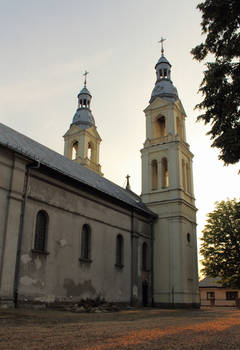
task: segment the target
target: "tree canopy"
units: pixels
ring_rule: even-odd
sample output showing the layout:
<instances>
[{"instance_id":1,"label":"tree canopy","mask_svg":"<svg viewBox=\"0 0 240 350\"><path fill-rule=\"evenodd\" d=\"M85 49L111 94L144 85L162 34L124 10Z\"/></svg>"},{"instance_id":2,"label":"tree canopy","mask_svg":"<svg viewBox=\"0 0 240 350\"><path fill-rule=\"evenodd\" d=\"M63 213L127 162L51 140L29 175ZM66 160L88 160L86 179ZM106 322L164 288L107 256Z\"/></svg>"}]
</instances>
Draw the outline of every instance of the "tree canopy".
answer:
<instances>
[{"instance_id":1,"label":"tree canopy","mask_svg":"<svg viewBox=\"0 0 240 350\"><path fill-rule=\"evenodd\" d=\"M207 68L204 73L204 77L199 90L205 99L195 107L203 110L203 114L198 116L198 120L203 120L206 124L210 124L211 128L208 133L213 141L212 146L217 147L220 151L219 158L223 160L226 165L237 163L240 159L240 0L206 0L196 6L202 13L202 19L201 26L205 41L191 50L191 52L196 60L203 61L209 53L212 61L205 64Z\"/></svg>"},{"instance_id":2,"label":"tree canopy","mask_svg":"<svg viewBox=\"0 0 240 350\"><path fill-rule=\"evenodd\" d=\"M208 277L219 277L223 285L224 286L240 288L240 203L235 199L231 200L216 202L216 206L214 211L208 214L207 224L204 227L201 247L200 252L203 257L202 263L204 267L201 271Z\"/></svg>"}]
</instances>

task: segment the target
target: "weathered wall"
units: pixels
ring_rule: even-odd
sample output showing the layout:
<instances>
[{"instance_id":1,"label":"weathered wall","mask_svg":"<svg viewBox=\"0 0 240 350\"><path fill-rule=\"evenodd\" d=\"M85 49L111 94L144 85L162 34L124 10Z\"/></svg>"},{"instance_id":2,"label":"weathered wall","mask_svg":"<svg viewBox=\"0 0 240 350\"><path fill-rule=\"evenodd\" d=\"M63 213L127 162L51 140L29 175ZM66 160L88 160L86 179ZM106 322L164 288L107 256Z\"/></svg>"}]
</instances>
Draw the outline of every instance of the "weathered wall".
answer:
<instances>
[{"instance_id":1,"label":"weathered wall","mask_svg":"<svg viewBox=\"0 0 240 350\"><path fill-rule=\"evenodd\" d=\"M65 183L61 180L35 169L31 169L25 216L25 221L21 255L19 287L19 300L27 303L34 302L76 301L82 298L93 298L100 297L110 301L131 303L131 296L136 303L141 304L142 300L142 285L141 254L142 242L147 241L150 249L151 226L147 219L136 213L132 213L130 209L123 208L107 200L81 190L80 186ZM6 232L5 250L0 293L0 298L11 299L13 290L13 278L15 265L17 236L18 232L23 189L25 164L22 160L18 160L17 176L18 194L19 198L11 203L12 207ZM33 252L36 217L39 210L45 210L49 216L47 245L46 249L48 254ZM81 232L83 224L88 224L91 229L91 262L85 262L79 261L81 249ZM124 237L124 257L123 268L116 267L116 238L119 233ZM1 184L2 188L0 192L0 207L5 213L9 186L9 181ZM8 170L5 179L11 179L10 161L7 166ZM3 246L4 224L0 228L0 238ZM149 283L149 301L151 301L151 279L148 275ZM149 264L149 276L151 268ZM3 169L7 168L1 164ZM6 159L10 159L9 154Z\"/></svg>"}]
</instances>

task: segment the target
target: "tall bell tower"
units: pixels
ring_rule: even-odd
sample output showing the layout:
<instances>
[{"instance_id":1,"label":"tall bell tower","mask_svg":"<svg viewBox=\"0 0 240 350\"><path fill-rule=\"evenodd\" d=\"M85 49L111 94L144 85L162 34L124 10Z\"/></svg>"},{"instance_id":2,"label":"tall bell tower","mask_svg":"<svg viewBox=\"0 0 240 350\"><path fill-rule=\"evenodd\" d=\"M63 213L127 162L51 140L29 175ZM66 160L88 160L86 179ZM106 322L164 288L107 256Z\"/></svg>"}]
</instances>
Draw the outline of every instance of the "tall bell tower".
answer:
<instances>
[{"instance_id":1,"label":"tall bell tower","mask_svg":"<svg viewBox=\"0 0 240 350\"><path fill-rule=\"evenodd\" d=\"M153 261L154 269L154 304L161 306L199 306L197 256L196 225L196 210L193 190L192 163L193 156L186 141L185 122L186 115L177 91L171 80L171 63L164 57L163 42L162 38L162 54L155 67L156 73L156 81L149 104L145 110L146 124L146 139L142 151L142 201L159 216L154 225Z\"/></svg>"},{"instance_id":2,"label":"tall bell tower","mask_svg":"<svg viewBox=\"0 0 240 350\"><path fill-rule=\"evenodd\" d=\"M100 145L101 139L97 131L94 118L91 111L90 106L92 97L89 91L86 86L86 77L89 72L85 72L85 79L84 86L78 95L78 106L69 129L64 136L64 156L76 162L81 164L92 170L100 175L103 175L101 171L101 166L99 163L99 155Z\"/></svg>"}]
</instances>

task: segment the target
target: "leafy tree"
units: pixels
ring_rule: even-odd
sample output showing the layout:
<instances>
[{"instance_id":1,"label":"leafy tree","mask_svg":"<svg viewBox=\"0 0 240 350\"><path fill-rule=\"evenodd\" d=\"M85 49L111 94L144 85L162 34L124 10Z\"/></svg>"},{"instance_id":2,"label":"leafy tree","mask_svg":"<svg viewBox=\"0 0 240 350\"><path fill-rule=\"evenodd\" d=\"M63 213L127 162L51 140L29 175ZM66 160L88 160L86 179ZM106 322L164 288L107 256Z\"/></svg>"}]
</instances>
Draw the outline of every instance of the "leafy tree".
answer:
<instances>
[{"instance_id":1,"label":"leafy tree","mask_svg":"<svg viewBox=\"0 0 240 350\"><path fill-rule=\"evenodd\" d=\"M223 285L226 286L236 287L240 288L240 203L235 199L231 200L216 202L216 206L214 211L208 214L207 224L204 227L201 247L199 252L202 254L203 258L202 262L204 267L202 271L207 277L219 277Z\"/></svg>"},{"instance_id":2,"label":"leafy tree","mask_svg":"<svg viewBox=\"0 0 240 350\"><path fill-rule=\"evenodd\" d=\"M204 77L199 90L202 94L204 98L202 102L195 107L203 110L203 114L198 116L198 120L203 120L206 124L210 123L211 129L208 133L213 141L212 147L217 147L220 151L219 158L223 160L226 165L237 163L240 159L240 0L206 0L196 6L202 13L202 20L201 24L202 32L205 36L205 41L199 45L193 48L191 52L196 60L203 61L209 53L213 61L206 64L207 68L204 73Z\"/></svg>"}]
</instances>

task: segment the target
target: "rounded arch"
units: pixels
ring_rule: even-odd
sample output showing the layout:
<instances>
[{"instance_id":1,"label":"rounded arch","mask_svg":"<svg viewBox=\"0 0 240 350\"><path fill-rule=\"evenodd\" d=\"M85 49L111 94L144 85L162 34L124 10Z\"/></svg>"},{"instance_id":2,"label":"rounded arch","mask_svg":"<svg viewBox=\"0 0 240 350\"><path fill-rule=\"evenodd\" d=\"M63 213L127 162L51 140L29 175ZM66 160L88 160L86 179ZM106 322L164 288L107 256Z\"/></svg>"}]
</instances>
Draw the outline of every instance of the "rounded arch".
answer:
<instances>
[{"instance_id":1,"label":"rounded arch","mask_svg":"<svg viewBox=\"0 0 240 350\"><path fill-rule=\"evenodd\" d=\"M156 138L161 137L167 136L166 135L166 118L163 116L162 115L158 116L155 120L154 127L155 132L155 136Z\"/></svg>"},{"instance_id":2,"label":"rounded arch","mask_svg":"<svg viewBox=\"0 0 240 350\"><path fill-rule=\"evenodd\" d=\"M168 161L166 157L163 157L161 161L162 175L162 188L165 188L169 186L169 182L168 165Z\"/></svg>"},{"instance_id":3,"label":"rounded arch","mask_svg":"<svg viewBox=\"0 0 240 350\"><path fill-rule=\"evenodd\" d=\"M40 210L37 212L36 219L35 231L34 242L34 250L40 251L44 252L46 250L47 236L49 220L49 217L46 211L44 210Z\"/></svg>"},{"instance_id":4,"label":"rounded arch","mask_svg":"<svg viewBox=\"0 0 240 350\"><path fill-rule=\"evenodd\" d=\"M185 165L185 161L186 160L182 159L182 185L184 190L186 190L186 172Z\"/></svg>"},{"instance_id":5,"label":"rounded arch","mask_svg":"<svg viewBox=\"0 0 240 350\"><path fill-rule=\"evenodd\" d=\"M89 141L88 144L88 159L92 161L94 160L94 147L93 142Z\"/></svg>"},{"instance_id":6,"label":"rounded arch","mask_svg":"<svg viewBox=\"0 0 240 350\"><path fill-rule=\"evenodd\" d=\"M122 235L120 234L118 234L116 238L116 266L121 267L123 267L124 259L124 240Z\"/></svg>"},{"instance_id":7,"label":"rounded arch","mask_svg":"<svg viewBox=\"0 0 240 350\"><path fill-rule=\"evenodd\" d=\"M152 180L152 189L155 190L158 188L158 164L156 159L155 159L153 160L152 160L151 164Z\"/></svg>"},{"instance_id":8,"label":"rounded arch","mask_svg":"<svg viewBox=\"0 0 240 350\"><path fill-rule=\"evenodd\" d=\"M81 236L81 258L85 259L86 260L90 260L91 252L91 229L89 225L88 224L84 224L82 227Z\"/></svg>"},{"instance_id":9,"label":"rounded arch","mask_svg":"<svg viewBox=\"0 0 240 350\"><path fill-rule=\"evenodd\" d=\"M72 142L71 151L71 159L73 160L77 158L79 149L79 144L77 140L75 140Z\"/></svg>"},{"instance_id":10,"label":"rounded arch","mask_svg":"<svg viewBox=\"0 0 240 350\"><path fill-rule=\"evenodd\" d=\"M179 117L176 117L176 128L177 134L181 140L183 137L182 124Z\"/></svg>"},{"instance_id":11,"label":"rounded arch","mask_svg":"<svg viewBox=\"0 0 240 350\"><path fill-rule=\"evenodd\" d=\"M142 269L143 271L147 271L148 269L148 246L146 242L143 242L142 247Z\"/></svg>"}]
</instances>

